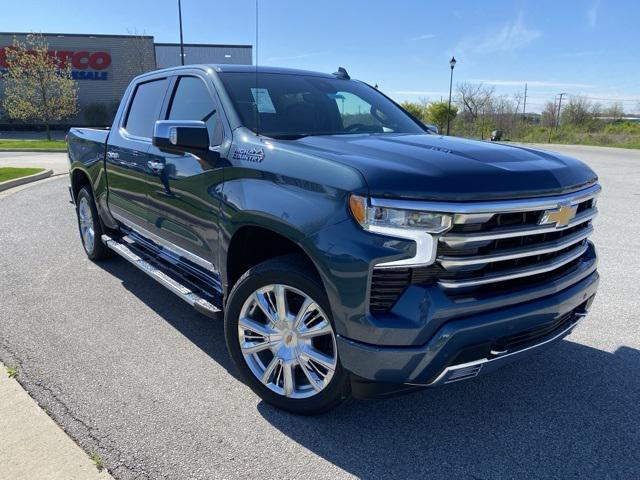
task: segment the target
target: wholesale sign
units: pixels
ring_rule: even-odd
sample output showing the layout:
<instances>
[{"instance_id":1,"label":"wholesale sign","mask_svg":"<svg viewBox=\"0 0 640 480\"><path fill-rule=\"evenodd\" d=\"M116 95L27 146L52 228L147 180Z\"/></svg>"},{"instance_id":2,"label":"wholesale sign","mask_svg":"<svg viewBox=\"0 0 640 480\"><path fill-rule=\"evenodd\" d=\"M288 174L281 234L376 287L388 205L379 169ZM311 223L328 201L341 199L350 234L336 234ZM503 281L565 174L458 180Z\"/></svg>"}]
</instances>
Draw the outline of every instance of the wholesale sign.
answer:
<instances>
[{"instance_id":1,"label":"wholesale sign","mask_svg":"<svg viewBox=\"0 0 640 480\"><path fill-rule=\"evenodd\" d=\"M56 58L61 68L65 68L70 64L72 69L71 73L74 80L108 80L108 71L105 71L111 66L111 54L105 51L67 50L52 50L47 53L52 57ZM11 47L0 48L0 69L5 69L8 67L7 62L7 52Z\"/></svg>"}]
</instances>

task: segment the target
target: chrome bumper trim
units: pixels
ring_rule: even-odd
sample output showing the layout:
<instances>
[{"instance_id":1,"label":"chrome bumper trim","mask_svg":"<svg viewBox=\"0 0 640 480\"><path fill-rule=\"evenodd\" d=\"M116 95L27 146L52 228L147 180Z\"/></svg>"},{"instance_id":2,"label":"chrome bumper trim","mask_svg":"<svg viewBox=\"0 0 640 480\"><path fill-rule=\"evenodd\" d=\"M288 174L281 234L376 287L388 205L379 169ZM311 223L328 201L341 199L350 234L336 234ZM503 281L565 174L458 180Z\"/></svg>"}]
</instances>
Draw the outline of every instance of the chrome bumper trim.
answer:
<instances>
[{"instance_id":1,"label":"chrome bumper trim","mask_svg":"<svg viewBox=\"0 0 640 480\"><path fill-rule=\"evenodd\" d=\"M485 358L474 361L447 367L432 381L425 386L435 386L454 382L472 378L478 376L483 370L487 371L488 367L497 367L510 362L517 356L527 353L532 353L533 350L558 340L567 335L583 320L587 312L574 313L575 320L572 324L562 330L551 337L543 341L525 348L511 352L506 353L491 359Z\"/></svg>"}]
</instances>

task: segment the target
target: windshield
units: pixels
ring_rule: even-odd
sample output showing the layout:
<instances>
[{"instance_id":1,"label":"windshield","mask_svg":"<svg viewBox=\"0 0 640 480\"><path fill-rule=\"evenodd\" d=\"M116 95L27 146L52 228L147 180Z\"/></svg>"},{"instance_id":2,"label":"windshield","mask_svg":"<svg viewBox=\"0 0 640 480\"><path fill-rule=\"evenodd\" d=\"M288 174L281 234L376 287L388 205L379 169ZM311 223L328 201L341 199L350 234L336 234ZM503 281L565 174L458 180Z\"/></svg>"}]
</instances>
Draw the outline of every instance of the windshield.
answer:
<instances>
[{"instance_id":1,"label":"windshield","mask_svg":"<svg viewBox=\"0 0 640 480\"><path fill-rule=\"evenodd\" d=\"M304 136L367 133L426 133L423 129L396 105L376 90L360 82L307 75L260 73L256 82L256 73L223 72L220 77L244 126L256 132L259 125L259 134L276 138L299 138Z\"/></svg>"}]
</instances>

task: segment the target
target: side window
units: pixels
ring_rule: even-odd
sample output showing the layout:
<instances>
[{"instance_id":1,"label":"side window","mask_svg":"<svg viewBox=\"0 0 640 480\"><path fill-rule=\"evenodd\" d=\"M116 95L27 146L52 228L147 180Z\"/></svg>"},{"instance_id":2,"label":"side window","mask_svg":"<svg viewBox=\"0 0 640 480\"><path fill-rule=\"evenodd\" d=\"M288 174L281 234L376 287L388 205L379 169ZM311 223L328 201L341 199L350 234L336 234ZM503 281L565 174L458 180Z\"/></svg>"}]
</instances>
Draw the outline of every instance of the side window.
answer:
<instances>
[{"instance_id":1,"label":"side window","mask_svg":"<svg viewBox=\"0 0 640 480\"><path fill-rule=\"evenodd\" d=\"M203 121L207 125L210 141L212 145L219 145L222 141L222 126L220 123L216 105L203 81L196 77L184 76L179 79L173 98L169 112L168 119L173 120L196 120Z\"/></svg>"},{"instance_id":2,"label":"side window","mask_svg":"<svg viewBox=\"0 0 640 480\"><path fill-rule=\"evenodd\" d=\"M155 123L158 118L168 83L167 78L138 84L134 93L133 100L128 113L125 126L126 130L130 135L151 139Z\"/></svg>"}]
</instances>

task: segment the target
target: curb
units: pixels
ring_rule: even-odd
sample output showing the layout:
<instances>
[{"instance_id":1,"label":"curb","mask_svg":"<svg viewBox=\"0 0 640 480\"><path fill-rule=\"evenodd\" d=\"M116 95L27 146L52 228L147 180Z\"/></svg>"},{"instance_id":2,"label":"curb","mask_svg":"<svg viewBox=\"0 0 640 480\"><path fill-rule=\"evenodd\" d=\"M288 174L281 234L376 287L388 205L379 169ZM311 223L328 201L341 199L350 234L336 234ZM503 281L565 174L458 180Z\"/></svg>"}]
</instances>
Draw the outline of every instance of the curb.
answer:
<instances>
[{"instance_id":1,"label":"curb","mask_svg":"<svg viewBox=\"0 0 640 480\"><path fill-rule=\"evenodd\" d=\"M34 148L30 149L27 148L23 149L10 149L0 148L0 153L6 152L9 153L30 152L31 153L41 152L48 153L66 153L67 149L38 149Z\"/></svg>"},{"instance_id":2,"label":"curb","mask_svg":"<svg viewBox=\"0 0 640 480\"><path fill-rule=\"evenodd\" d=\"M53 173L53 171L49 169L32 175L2 182L0 182L0 192L7 190L11 188L30 183L50 177Z\"/></svg>"}]
</instances>

